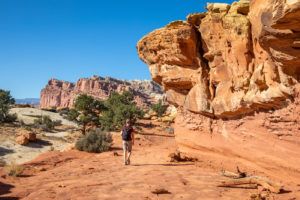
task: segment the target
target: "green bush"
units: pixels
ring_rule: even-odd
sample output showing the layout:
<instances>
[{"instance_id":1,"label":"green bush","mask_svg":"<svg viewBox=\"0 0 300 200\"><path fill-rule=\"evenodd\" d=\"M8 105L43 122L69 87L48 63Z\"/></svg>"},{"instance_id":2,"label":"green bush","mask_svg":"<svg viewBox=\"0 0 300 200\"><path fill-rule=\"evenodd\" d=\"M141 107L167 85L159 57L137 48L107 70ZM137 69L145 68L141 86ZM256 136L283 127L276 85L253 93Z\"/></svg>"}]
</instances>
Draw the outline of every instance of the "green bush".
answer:
<instances>
[{"instance_id":1,"label":"green bush","mask_svg":"<svg viewBox=\"0 0 300 200\"><path fill-rule=\"evenodd\" d=\"M45 131L52 131L55 127L56 126L62 125L61 124L61 120L54 120L53 122L49 116L45 115L39 118L34 120L34 126L37 128L39 128Z\"/></svg>"},{"instance_id":2,"label":"green bush","mask_svg":"<svg viewBox=\"0 0 300 200\"><path fill-rule=\"evenodd\" d=\"M104 132L99 129L95 129L97 130L92 131L85 135L77 141L75 145L76 149L77 149L81 151L91 152L98 153L104 152L109 150L112 144L112 137L110 133L108 133Z\"/></svg>"},{"instance_id":3,"label":"green bush","mask_svg":"<svg viewBox=\"0 0 300 200\"><path fill-rule=\"evenodd\" d=\"M72 121L78 122L77 119L80 113L75 109L70 109L67 113L65 118Z\"/></svg>"},{"instance_id":4,"label":"green bush","mask_svg":"<svg viewBox=\"0 0 300 200\"><path fill-rule=\"evenodd\" d=\"M63 117L63 118L67 118L68 114L69 114L70 110L69 108L65 108L58 110L59 115Z\"/></svg>"},{"instance_id":5,"label":"green bush","mask_svg":"<svg viewBox=\"0 0 300 200\"><path fill-rule=\"evenodd\" d=\"M67 117L68 120L74 121L78 124L82 126L82 133L85 134L87 125L96 126L96 128L99 124L99 116L101 112L104 108L103 102L97 100L92 97L85 94L82 94L77 97L74 104L74 108L69 111Z\"/></svg>"},{"instance_id":6,"label":"green bush","mask_svg":"<svg viewBox=\"0 0 300 200\"><path fill-rule=\"evenodd\" d=\"M10 91L7 91L0 89L0 123L7 122L15 121L16 120L16 116L12 115L9 114L9 110L11 105L15 103L15 101L10 94Z\"/></svg>"},{"instance_id":7,"label":"green bush","mask_svg":"<svg viewBox=\"0 0 300 200\"><path fill-rule=\"evenodd\" d=\"M101 113L100 120L100 122L102 129L109 131L115 130L119 130L124 124L127 118L128 119L132 121L133 123L138 119L143 117L144 113L141 109L137 107L134 98L133 94L127 91L122 94L116 93L117 92L112 93L106 101L104 101L105 110Z\"/></svg>"},{"instance_id":8,"label":"green bush","mask_svg":"<svg viewBox=\"0 0 300 200\"><path fill-rule=\"evenodd\" d=\"M6 117L5 122L9 123L17 121L17 114L13 113L15 114L8 114Z\"/></svg>"},{"instance_id":9,"label":"green bush","mask_svg":"<svg viewBox=\"0 0 300 200\"><path fill-rule=\"evenodd\" d=\"M162 100L158 100L160 101L156 104L153 104L151 107L151 109L157 113L158 117L162 117L165 113L167 109L167 106L165 105L163 105Z\"/></svg>"},{"instance_id":10,"label":"green bush","mask_svg":"<svg viewBox=\"0 0 300 200\"><path fill-rule=\"evenodd\" d=\"M66 118L77 123L82 126L82 133L85 134L87 126L96 127L101 127L102 130L111 131L120 129L123 125L127 118L133 122L134 122L138 119L143 117L144 112L136 106L132 92L125 92L121 94L113 92L106 101L100 101L93 98L84 94L77 97L74 104L74 108L69 110Z\"/></svg>"}]
</instances>

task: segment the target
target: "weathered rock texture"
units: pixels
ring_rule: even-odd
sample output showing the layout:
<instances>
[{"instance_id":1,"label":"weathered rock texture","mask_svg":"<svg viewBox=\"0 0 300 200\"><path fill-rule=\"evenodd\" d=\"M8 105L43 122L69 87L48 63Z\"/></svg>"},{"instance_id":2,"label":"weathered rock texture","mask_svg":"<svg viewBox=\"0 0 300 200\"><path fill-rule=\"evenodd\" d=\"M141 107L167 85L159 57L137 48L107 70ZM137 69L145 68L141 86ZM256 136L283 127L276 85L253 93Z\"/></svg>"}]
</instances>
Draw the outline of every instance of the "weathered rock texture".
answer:
<instances>
[{"instance_id":1,"label":"weathered rock texture","mask_svg":"<svg viewBox=\"0 0 300 200\"><path fill-rule=\"evenodd\" d=\"M278 149L278 160L284 161L285 152L292 152L295 148L300 150L299 141L300 129L299 124L299 114L300 48L300 0L254 0L250 1L242 0L231 5L225 4L208 4L206 13L198 13L189 15L186 21L178 21L170 23L166 27L153 31L139 41L137 47L140 58L149 65L150 71L154 81L163 86L166 92L168 101L178 107L179 114L177 115L175 132L177 140L182 151L195 152L199 155L211 155L216 154L226 156L230 155L236 158L249 159L249 162L264 158L271 159L274 146L267 141L273 141L275 135L288 135L295 138L293 142L289 147ZM262 155L248 155L252 148L257 148ZM288 154L295 156L295 161L300 162L299 152ZM243 144L244 137L253 136L253 140ZM295 168L294 163L286 167Z\"/></svg>"},{"instance_id":2,"label":"weathered rock texture","mask_svg":"<svg viewBox=\"0 0 300 200\"><path fill-rule=\"evenodd\" d=\"M49 80L49 81L45 88L41 91L40 104L40 108L45 109L55 109L70 108L74 103L74 101L79 94L87 94L101 100L105 99L113 92L132 91L135 96L135 100L139 106L143 107L148 105L149 103L159 101L157 100L163 98L163 93L159 85L158 85L152 81L126 81L110 78L111 77L103 78L98 76L94 76L91 78L83 78L78 80L76 84L64 81L53 79Z\"/></svg>"}]
</instances>

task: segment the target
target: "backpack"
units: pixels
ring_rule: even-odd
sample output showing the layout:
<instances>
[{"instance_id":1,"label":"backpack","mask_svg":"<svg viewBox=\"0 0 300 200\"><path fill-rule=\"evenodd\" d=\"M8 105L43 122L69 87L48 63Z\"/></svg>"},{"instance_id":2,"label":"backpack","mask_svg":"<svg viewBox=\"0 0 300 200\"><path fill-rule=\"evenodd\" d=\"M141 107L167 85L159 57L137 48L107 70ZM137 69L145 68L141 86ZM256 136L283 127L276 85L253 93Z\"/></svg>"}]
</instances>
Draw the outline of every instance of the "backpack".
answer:
<instances>
[{"instance_id":1,"label":"backpack","mask_svg":"<svg viewBox=\"0 0 300 200\"><path fill-rule=\"evenodd\" d=\"M122 140L127 141L131 141L132 139L131 135L133 130L133 128L131 127L123 127L122 132Z\"/></svg>"}]
</instances>

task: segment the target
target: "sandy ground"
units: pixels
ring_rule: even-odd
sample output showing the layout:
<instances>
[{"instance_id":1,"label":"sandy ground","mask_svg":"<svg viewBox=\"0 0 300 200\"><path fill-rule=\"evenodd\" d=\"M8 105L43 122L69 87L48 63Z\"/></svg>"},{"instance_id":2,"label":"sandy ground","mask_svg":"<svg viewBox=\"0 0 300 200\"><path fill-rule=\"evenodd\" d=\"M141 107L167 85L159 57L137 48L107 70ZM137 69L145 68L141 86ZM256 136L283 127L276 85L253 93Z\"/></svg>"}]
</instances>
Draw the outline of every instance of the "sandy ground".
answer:
<instances>
[{"instance_id":1,"label":"sandy ground","mask_svg":"<svg viewBox=\"0 0 300 200\"><path fill-rule=\"evenodd\" d=\"M69 121L65 119L57 113L46 111L36 108L12 108L10 111L10 113L15 114L13 113L17 114L18 119L23 120L24 123L28 124L32 124L35 118L34 116L42 116L47 115L53 120L61 120L63 125L73 126L76 127L77 125L73 122Z\"/></svg>"},{"instance_id":2,"label":"sandy ground","mask_svg":"<svg viewBox=\"0 0 300 200\"><path fill-rule=\"evenodd\" d=\"M10 124L0 125L0 161L3 161L9 164L13 162L18 164L22 163L27 162L35 158L42 153L54 150L62 151L69 148L74 142L74 138L80 131L76 131L78 127L74 123L64 119L57 113L50 112L41 110L36 108L14 108L9 112L17 114L19 120L21 120L26 124L32 124L36 116L48 115L53 120L62 120L62 126L56 127L54 131L50 132L41 131L35 130L37 134L38 141L32 142L25 146L20 145L15 142L16 134L22 130L20 126Z\"/></svg>"},{"instance_id":3,"label":"sandy ground","mask_svg":"<svg viewBox=\"0 0 300 200\"><path fill-rule=\"evenodd\" d=\"M31 142L25 146L17 144L15 141L16 135L23 128L9 127L5 127L1 126L0 129L0 160L8 164L13 162L19 164L30 161L38 156L42 153L48 152L53 150L62 151L68 148L73 145L74 141L73 136L79 134L72 128L62 128L61 130L57 129L53 132L38 132L37 135L38 140L35 142Z\"/></svg>"},{"instance_id":4,"label":"sandy ground","mask_svg":"<svg viewBox=\"0 0 300 200\"><path fill-rule=\"evenodd\" d=\"M123 166L122 159L121 141L118 134L114 134L114 143L112 151L99 154L90 154L73 150L65 152L49 152L40 156L36 159L30 162L25 164L26 169L22 177L16 178L8 177L0 169L0 199L26 199L30 200L39 199L75 200L83 199L87 200L110 199L188 199L192 200L213 199L250 199L250 195L259 192L255 189L237 189L219 188L217 186L223 178L218 171L203 161L196 162L170 163L168 155L176 150L176 144L173 136L157 129L145 129L139 135L134 148L131 166ZM286 193L273 196L272 194L270 199L300 199L300 185L292 187L292 191ZM158 195L152 193L153 190L161 188L166 190L170 193ZM113 152L117 152L120 155L115 157Z\"/></svg>"}]
</instances>

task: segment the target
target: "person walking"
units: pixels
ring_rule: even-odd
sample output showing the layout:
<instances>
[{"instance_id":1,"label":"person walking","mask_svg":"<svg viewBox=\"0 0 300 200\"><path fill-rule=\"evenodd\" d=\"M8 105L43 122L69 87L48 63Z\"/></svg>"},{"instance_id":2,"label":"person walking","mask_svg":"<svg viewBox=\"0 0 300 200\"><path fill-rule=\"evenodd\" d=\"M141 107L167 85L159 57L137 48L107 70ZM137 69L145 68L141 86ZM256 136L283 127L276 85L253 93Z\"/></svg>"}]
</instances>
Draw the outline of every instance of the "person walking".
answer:
<instances>
[{"instance_id":1,"label":"person walking","mask_svg":"<svg viewBox=\"0 0 300 200\"><path fill-rule=\"evenodd\" d=\"M134 130L131 125L131 123L129 119L127 119L126 122L121 131L122 140L123 150L124 164L126 165L130 165L130 158L132 151L132 147L134 144Z\"/></svg>"}]
</instances>

